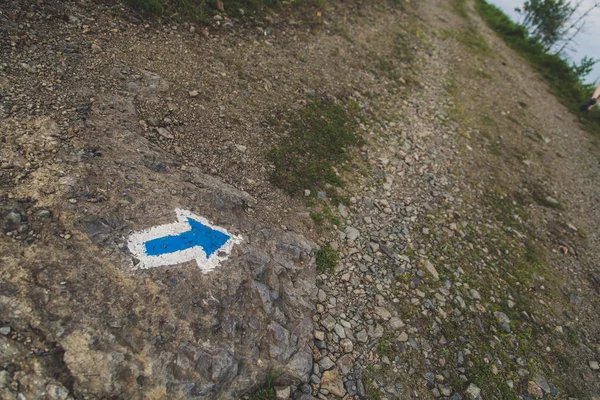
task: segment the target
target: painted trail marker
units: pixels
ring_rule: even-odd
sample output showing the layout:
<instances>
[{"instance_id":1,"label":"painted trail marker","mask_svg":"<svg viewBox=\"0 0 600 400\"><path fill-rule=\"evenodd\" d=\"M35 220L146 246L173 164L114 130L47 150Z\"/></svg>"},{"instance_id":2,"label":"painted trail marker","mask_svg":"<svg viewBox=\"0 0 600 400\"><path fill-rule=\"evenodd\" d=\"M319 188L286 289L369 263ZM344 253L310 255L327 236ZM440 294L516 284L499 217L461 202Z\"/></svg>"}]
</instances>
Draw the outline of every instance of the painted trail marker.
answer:
<instances>
[{"instance_id":1,"label":"painted trail marker","mask_svg":"<svg viewBox=\"0 0 600 400\"><path fill-rule=\"evenodd\" d=\"M212 270L228 257L234 244L240 243L242 239L229 233L224 229L210 224L205 218L195 215L189 211L176 208L178 222L154 227L132 234L128 242L128 247L132 254L140 260L139 268L146 269L160 266L173 265L195 259L200 269L205 273Z\"/></svg>"}]
</instances>

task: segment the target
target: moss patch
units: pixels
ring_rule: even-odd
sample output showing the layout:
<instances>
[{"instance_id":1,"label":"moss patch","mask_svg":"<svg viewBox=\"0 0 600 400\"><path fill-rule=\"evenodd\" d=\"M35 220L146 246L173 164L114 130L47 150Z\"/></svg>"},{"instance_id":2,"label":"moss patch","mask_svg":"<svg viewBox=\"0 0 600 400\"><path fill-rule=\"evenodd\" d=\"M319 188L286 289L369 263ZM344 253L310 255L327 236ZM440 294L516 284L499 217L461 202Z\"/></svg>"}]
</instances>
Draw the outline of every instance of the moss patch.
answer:
<instances>
[{"instance_id":1,"label":"moss patch","mask_svg":"<svg viewBox=\"0 0 600 400\"><path fill-rule=\"evenodd\" d=\"M318 191L323 190L327 185L334 186L342 186L342 181L337 171L349 158L349 150L359 143L354 131L356 123L353 112L341 105L328 100L314 100L309 102L298 112L292 116L287 130L287 134L280 145L268 152L268 159L274 164L275 168L270 177L271 182L292 196L302 194L306 189Z\"/></svg>"}]
</instances>

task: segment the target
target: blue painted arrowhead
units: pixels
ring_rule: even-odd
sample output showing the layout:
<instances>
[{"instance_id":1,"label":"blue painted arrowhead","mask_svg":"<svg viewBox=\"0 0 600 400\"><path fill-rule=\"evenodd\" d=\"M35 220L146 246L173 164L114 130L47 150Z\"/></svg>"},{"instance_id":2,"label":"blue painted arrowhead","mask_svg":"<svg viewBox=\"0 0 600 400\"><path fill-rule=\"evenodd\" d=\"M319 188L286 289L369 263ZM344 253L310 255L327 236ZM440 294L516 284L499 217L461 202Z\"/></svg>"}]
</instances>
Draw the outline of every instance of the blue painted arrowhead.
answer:
<instances>
[{"instance_id":1,"label":"blue painted arrowhead","mask_svg":"<svg viewBox=\"0 0 600 400\"><path fill-rule=\"evenodd\" d=\"M198 246L202 248L208 258L222 247L230 238L230 236L219 231L213 229L189 217L186 217L191 229L178 235L174 235L166 236L150 240L144 243L147 256L158 256L184 250Z\"/></svg>"}]
</instances>

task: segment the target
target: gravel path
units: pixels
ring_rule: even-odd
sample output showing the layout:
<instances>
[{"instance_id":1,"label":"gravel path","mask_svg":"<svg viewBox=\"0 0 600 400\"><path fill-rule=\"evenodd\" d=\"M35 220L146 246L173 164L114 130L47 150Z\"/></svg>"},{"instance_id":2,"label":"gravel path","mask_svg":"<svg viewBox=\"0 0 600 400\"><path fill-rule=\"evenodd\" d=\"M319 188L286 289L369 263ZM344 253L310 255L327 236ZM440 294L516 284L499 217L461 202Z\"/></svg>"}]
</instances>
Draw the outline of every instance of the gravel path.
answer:
<instances>
[{"instance_id":1,"label":"gravel path","mask_svg":"<svg viewBox=\"0 0 600 400\"><path fill-rule=\"evenodd\" d=\"M419 3L420 28L426 32L419 48L417 84L407 99L391 99L384 106L390 118L377 130L366 133L372 138L368 158L374 174L352 185L351 205L338 208L345 225L330 244L342 254L336 273L320 275L315 334L315 366L311 381L319 399L339 397L376 399L409 398L589 398L599 391L597 368L598 301L597 205L598 151L595 138L580 129L574 119L553 99L533 72L486 28L471 9L469 22L452 13L452 6L438 0ZM474 50L459 32L473 26L482 31L470 40L480 41Z\"/></svg>"}]
</instances>

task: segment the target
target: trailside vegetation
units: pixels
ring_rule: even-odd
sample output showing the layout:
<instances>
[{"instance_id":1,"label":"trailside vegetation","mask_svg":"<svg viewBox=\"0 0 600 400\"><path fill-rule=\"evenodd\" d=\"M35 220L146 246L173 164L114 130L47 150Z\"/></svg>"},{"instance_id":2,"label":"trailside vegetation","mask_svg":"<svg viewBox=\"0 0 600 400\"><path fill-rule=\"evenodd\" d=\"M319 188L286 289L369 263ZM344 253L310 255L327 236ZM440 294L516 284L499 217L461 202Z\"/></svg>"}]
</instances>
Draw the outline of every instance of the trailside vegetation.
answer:
<instances>
[{"instance_id":1,"label":"trailside vegetation","mask_svg":"<svg viewBox=\"0 0 600 400\"><path fill-rule=\"evenodd\" d=\"M572 111L581 116L582 123L596 132L600 134L600 112L596 108L583 116L579 111L579 105L583 103L589 99L595 85L584 83L583 78L590 73L596 61L586 57L579 63L570 63L558 54L549 52L548 43L541 40L539 34L531 34L525 26L514 22L496 6L490 4L485 0L475 0L477 10L487 23L493 29L503 38L505 42L527 60L544 77L559 100Z\"/></svg>"}]
</instances>

